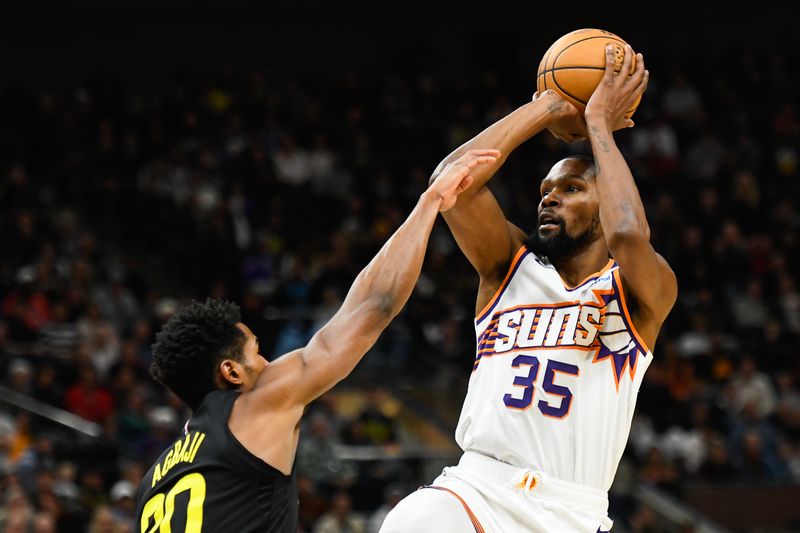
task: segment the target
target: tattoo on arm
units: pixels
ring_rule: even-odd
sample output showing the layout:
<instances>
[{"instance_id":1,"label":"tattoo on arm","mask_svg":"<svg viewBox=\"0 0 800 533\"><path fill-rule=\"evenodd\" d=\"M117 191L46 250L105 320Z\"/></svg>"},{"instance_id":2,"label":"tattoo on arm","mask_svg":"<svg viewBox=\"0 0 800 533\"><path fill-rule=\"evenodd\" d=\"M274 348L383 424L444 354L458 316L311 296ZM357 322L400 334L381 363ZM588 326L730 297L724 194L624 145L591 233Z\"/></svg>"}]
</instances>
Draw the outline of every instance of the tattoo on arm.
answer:
<instances>
[{"instance_id":1,"label":"tattoo on arm","mask_svg":"<svg viewBox=\"0 0 800 533\"><path fill-rule=\"evenodd\" d=\"M548 113L552 114L558 112L562 110L564 106L564 102L562 101L556 101L549 104L548 103L547 109Z\"/></svg>"},{"instance_id":2,"label":"tattoo on arm","mask_svg":"<svg viewBox=\"0 0 800 533\"><path fill-rule=\"evenodd\" d=\"M598 139L598 144L601 150L605 153L610 152L610 148L607 141L606 141L601 138L599 138L601 133L599 129L595 126L591 126L591 131ZM598 172L599 174L599 169Z\"/></svg>"}]
</instances>

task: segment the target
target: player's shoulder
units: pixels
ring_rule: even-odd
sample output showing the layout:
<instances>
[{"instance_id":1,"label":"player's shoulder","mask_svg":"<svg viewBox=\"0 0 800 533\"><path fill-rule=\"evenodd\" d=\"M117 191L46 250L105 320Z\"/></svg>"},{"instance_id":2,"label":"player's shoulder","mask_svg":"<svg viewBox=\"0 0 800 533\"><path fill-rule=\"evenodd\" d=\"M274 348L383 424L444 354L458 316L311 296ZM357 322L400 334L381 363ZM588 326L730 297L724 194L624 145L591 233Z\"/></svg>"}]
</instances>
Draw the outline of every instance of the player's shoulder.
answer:
<instances>
[{"instance_id":1,"label":"player's shoulder","mask_svg":"<svg viewBox=\"0 0 800 533\"><path fill-rule=\"evenodd\" d=\"M194 410L184 426L179 439L191 434L200 433L211 442L225 437L227 424L237 399L243 394L236 390L215 390L206 395L198 407Z\"/></svg>"},{"instance_id":2,"label":"player's shoulder","mask_svg":"<svg viewBox=\"0 0 800 533\"><path fill-rule=\"evenodd\" d=\"M194 418L208 411L229 408L241 393L240 391L229 389L220 389L209 392L203 399L199 406L194 410L193 417Z\"/></svg>"}]
</instances>

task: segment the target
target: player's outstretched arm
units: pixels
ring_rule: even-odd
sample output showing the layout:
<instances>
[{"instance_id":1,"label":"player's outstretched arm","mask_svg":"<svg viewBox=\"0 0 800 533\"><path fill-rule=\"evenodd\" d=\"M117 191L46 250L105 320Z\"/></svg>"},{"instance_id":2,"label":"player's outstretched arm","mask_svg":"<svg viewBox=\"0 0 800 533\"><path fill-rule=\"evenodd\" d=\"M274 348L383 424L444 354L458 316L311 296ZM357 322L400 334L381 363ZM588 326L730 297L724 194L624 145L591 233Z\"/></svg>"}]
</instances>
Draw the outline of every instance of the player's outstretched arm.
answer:
<instances>
[{"instance_id":1,"label":"player's outstretched arm","mask_svg":"<svg viewBox=\"0 0 800 533\"><path fill-rule=\"evenodd\" d=\"M436 183L422 194L415 208L404 222L357 277L338 312L315 334L306 347L286 355L271 363L265 372L270 383L264 383L265 394L281 394L284 400L296 405L309 403L347 376L405 304L409 297L420 273L430 233L438 213L452 208L458 196L473 183L475 173L483 167L495 163L500 154L497 150L474 150L466 153L445 167Z\"/></svg>"},{"instance_id":2,"label":"player's outstretched arm","mask_svg":"<svg viewBox=\"0 0 800 533\"><path fill-rule=\"evenodd\" d=\"M563 114L569 111L565 102L551 91L547 91L493 124L450 154L440 163L432 175L430 182L435 184L448 164L456 160L469 150L490 147L498 149L503 154L494 162L475 169L473 186L460 197L458 204L443 215L458 245L481 277L481 287L478 300L478 308L483 307L481 300L486 292L488 299L502 280L513 256L525 237L525 233L507 221L499 204L486 184L502 165L509 154L526 140L553 124L566 125ZM568 130L564 130L563 136L564 140L576 140L579 136L570 137ZM574 126L579 133L584 128L580 122Z\"/></svg>"},{"instance_id":3,"label":"player's outstretched arm","mask_svg":"<svg viewBox=\"0 0 800 533\"><path fill-rule=\"evenodd\" d=\"M646 89L649 74L645 69L642 54L635 55L630 46L626 46L624 62L618 74L613 71L614 55L611 49L606 50L606 67L604 77L588 102L585 113L588 133L597 167L597 186L600 208L600 220L609 249L619 266L625 285L634 296L645 328L637 326L645 340L652 346L660 326L674 304L677 294L676 278L668 264L651 246L649 227L642 202L631 172L614 140L612 132L622 127L631 127L634 123L625 117L626 112ZM636 60L635 69L630 76L631 66L635 56Z\"/></svg>"}]
</instances>

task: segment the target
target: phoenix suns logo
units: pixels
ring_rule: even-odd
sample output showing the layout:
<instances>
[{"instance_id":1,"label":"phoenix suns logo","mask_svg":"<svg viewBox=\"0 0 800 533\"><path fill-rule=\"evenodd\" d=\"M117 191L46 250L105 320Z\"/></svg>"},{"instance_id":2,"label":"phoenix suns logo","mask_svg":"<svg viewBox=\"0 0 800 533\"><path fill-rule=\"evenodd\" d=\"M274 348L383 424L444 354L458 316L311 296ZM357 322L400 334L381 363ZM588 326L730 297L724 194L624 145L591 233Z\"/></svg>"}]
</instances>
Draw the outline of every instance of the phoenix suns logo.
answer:
<instances>
[{"instance_id":1,"label":"phoenix suns logo","mask_svg":"<svg viewBox=\"0 0 800 533\"><path fill-rule=\"evenodd\" d=\"M518 352L560 349L571 349L593 352L593 363L610 360L617 388L626 367L633 378L639 354L644 355L645 351L634 337L628 318L613 290L593 290L595 300L587 302L574 301L555 304L533 304L496 311L478 341L478 353L474 366L476 370L480 359Z\"/></svg>"}]
</instances>

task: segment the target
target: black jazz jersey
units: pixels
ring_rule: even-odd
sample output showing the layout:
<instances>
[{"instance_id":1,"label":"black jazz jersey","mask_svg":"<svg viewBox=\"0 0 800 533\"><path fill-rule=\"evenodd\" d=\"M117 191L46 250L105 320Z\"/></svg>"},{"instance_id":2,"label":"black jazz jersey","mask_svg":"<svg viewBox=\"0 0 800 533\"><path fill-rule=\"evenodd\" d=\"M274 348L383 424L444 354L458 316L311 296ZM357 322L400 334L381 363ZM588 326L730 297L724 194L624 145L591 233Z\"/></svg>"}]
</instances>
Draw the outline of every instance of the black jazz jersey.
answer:
<instances>
[{"instance_id":1,"label":"black jazz jersey","mask_svg":"<svg viewBox=\"0 0 800 533\"><path fill-rule=\"evenodd\" d=\"M239 393L235 391L214 391L206 396L189 421L184 435L165 451L145 475L137 493L136 531L140 533L153 533L168 531L175 533L200 533L297 532L298 503L297 486L294 469L291 476L286 476L249 452L232 434L227 423L234 403Z\"/></svg>"}]
</instances>

